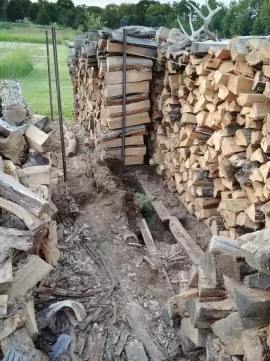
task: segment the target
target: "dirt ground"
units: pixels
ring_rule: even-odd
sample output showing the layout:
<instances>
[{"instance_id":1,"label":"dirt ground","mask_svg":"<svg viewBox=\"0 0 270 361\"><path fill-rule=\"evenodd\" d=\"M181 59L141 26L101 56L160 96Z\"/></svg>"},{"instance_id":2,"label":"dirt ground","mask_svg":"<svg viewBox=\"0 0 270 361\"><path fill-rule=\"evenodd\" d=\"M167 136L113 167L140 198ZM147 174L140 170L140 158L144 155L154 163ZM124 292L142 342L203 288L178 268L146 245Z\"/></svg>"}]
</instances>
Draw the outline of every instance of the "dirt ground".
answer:
<instances>
[{"instance_id":1,"label":"dirt ground","mask_svg":"<svg viewBox=\"0 0 270 361\"><path fill-rule=\"evenodd\" d=\"M87 313L86 319L79 323L75 320L71 324L67 312L58 312L53 323L43 329L42 334L36 342L38 347L48 353L52 345L60 334L68 333L71 337L70 351L62 355L59 360L123 361L127 359L124 349L131 341L137 340L142 342L150 360L156 361L163 360L177 361L190 360L199 360L199 353L183 356L177 336L181 319L170 320L164 307L168 298L179 292L179 272L188 269L191 263L181 246L175 241L168 228L158 218L140 184L140 180L144 181L153 196L161 200L171 213L179 219L186 229L201 247L205 248L210 238L209 230L188 213L178 200L176 195L169 192L160 177L149 166L126 167L125 171L118 167L109 168L94 157L93 150L83 144L85 134L78 126L72 126L72 130L76 133L79 143L78 153L75 157L69 158L67 163L68 181L64 184L60 153L58 153L58 166L52 170L53 184L52 200L58 208L61 221L65 227L59 227L59 248L61 252L61 260L55 270L41 285L48 291L34 295L37 310L41 311L51 304L59 300L72 299L82 303ZM146 219L154 239L165 270L170 280L170 286L164 273L147 262L151 258L143 244L139 226L142 216ZM138 236L139 244L129 245L123 241L123 234L128 228Z\"/></svg>"}]
</instances>

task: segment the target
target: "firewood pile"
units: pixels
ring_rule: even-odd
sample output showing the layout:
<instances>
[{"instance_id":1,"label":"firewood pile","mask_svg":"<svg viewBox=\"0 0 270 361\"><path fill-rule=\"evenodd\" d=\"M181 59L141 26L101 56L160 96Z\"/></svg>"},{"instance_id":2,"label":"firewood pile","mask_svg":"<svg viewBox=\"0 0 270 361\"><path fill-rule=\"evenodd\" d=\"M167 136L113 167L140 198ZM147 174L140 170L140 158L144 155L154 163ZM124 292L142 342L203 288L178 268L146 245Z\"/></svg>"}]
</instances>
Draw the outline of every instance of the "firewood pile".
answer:
<instances>
[{"instance_id":1,"label":"firewood pile","mask_svg":"<svg viewBox=\"0 0 270 361\"><path fill-rule=\"evenodd\" d=\"M270 74L270 39L251 37L245 38L237 37L228 42L193 42L188 52L182 50L177 58L165 41L160 46L158 63L166 65L163 90L154 103L163 114L162 121L156 123L155 139L154 143L155 149L150 164L155 165L158 173L164 177L170 190L177 193L189 212L205 222L211 229L213 233L234 239L248 232L269 226L270 187L268 183L269 161L269 144L270 104L269 100Z\"/></svg>"},{"instance_id":2,"label":"firewood pile","mask_svg":"<svg viewBox=\"0 0 270 361\"><path fill-rule=\"evenodd\" d=\"M123 75L122 71L123 63L123 34L119 31L104 30L99 32L99 39L91 42L88 38L96 35L87 35L82 43L81 37L74 42L75 46L73 51L74 57L69 59L69 71L72 77L74 94L74 117L76 121L90 131L90 137L98 150L102 150L102 154L107 157L121 158L122 116ZM146 125L152 122L149 114L151 102L150 91L150 83L153 77L152 71L153 61L157 54L157 46L156 41L148 37L154 36L155 31L144 28L136 27L137 31L128 28L128 33L133 34L127 36L126 108L126 122L125 135L126 139L125 160L126 164L142 164L146 153L143 136L146 132ZM76 51L76 44L80 41L81 50Z\"/></svg>"},{"instance_id":3,"label":"firewood pile","mask_svg":"<svg viewBox=\"0 0 270 361\"><path fill-rule=\"evenodd\" d=\"M205 253L200 250L201 256L199 262L193 264L191 270L180 272L180 293L167 300L167 311L173 323L180 315L181 319L181 327L178 334L183 353L189 357L207 354L206 359L210 361L226 360L231 361L241 360L252 361L261 361L270 359L270 314L269 310L270 304L269 277L269 245L270 229L262 230L240 236L237 240L233 240L218 236L213 236ZM189 243L190 248L188 252L193 259L197 256L198 251L196 243ZM178 220L171 216L170 225L171 230L176 229Z\"/></svg>"},{"instance_id":4,"label":"firewood pile","mask_svg":"<svg viewBox=\"0 0 270 361\"><path fill-rule=\"evenodd\" d=\"M3 82L0 88L0 101L2 112L2 118L0 118L0 316L1 320L0 331L0 348L7 361L16 356L24 357L19 353L14 355L14 348L18 350L18 344L25 352L29 359L41 360L41 351L36 350L32 341L38 333L35 317L34 303L29 294L36 285L56 266L60 256L60 252L57 247L57 208L51 201L51 176L50 172L54 157L51 152L53 135L49 127L48 118L36 119L30 116L29 109L23 99L19 83L9 80Z\"/></svg>"}]
</instances>

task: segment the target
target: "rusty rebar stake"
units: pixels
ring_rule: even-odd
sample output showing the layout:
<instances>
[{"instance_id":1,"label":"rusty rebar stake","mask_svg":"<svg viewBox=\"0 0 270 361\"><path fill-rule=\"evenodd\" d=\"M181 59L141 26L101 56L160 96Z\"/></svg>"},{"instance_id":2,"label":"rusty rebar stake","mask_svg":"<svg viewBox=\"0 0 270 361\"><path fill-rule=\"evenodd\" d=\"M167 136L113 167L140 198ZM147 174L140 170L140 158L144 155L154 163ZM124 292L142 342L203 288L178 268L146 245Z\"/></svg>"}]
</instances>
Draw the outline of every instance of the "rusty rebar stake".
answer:
<instances>
[{"instance_id":1,"label":"rusty rebar stake","mask_svg":"<svg viewBox=\"0 0 270 361\"><path fill-rule=\"evenodd\" d=\"M48 32L46 29L45 33L46 37L46 42L47 58L47 62L48 76L49 94L50 106L51 120L53 120L53 111L52 94L51 77L50 62L50 58L49 43Z\"/></svg>"},{"instance_id":2,"label":"rusty rebar stake","mask_svg":"<svg viewBox=\"0 0 270 361\"><path fill-rule=\"evenodd\" d=\"M55 27L53 26L51 27L52 37L53 48L54 62L55 74L56 88L57 94L58 114L59 120L60 136L61 140L62 160L63 164L64 180L66 183L67 179L66 158L65 151L64 133L63 124L62 108L61 99L60 83L59 74L58 64L57 47L56 36Z\"/></svg>"},{"instance_id":3,"label":"rusty rebar stake","mask_svg":"<svg viewBox=\"0 0 270 361\"><path fill-rule=\"evenodd\" d=\"M125 165L125 137L126 117L126 42L127 32L126 28L123 28L123 60L122 75L123 73L122 79L123 83L122 100L122 153L123 165Z\"/></svg>"}]
</instances>

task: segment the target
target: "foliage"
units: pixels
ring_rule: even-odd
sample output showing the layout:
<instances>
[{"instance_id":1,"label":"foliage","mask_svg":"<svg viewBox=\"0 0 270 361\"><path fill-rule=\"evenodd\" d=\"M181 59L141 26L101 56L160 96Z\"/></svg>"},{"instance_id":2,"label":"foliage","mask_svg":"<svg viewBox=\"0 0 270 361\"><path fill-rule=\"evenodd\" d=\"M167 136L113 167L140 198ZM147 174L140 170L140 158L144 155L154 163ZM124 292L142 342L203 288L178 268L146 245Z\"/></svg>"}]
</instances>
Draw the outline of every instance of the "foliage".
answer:
<instances>
[{"instance_id":1,"label":"foliage","mask_svg":"<svg viewBox=\"0 0 270 361\"><path fill-rule=\"evenodd\" d=\"M12 28L12 24L10 23L4 22L0 22L0 30L11 30Z\"/></svg>"},{"instance_id":2,"label":"foliage","mask_svg":"<svg viewBox=\"0 0 270 361\"><path fill-rule=\"evenodd\" d=\"M86 30L96 30L100 29L104 26L104 22L102 20L101 16L96 14L87 12L86 17L86 23L85 21Z\"/></svg>"},{"instance_id":3,"label":"foliage","mask_svg":"<svg viewBox=\"0 0 270 361\"><path fill-rule=\"evenodd\" d=\"M29 74L33 69L33 65L30 53L29 51L21 49L16 49L0 55L0 78L15 78L21 76L25 76Z\"/></svg>"},{"instance_id":4,"label":"foliage","mask_svg":"<svg viewBox=\"0 0 270 361\"><path fill-rule=\"evenodd\" d=\"M73 0L58 0L54 2L46 0L0 0L0 11L8 21L13 21L21 19L25 16L30 17L32 22L42 24L56 23L63 26L83 30L101 28L105 23L107 27L114 29L120 26L133 25L151 26L156 27L164 26L171 28L175 27L179 28L177 17L179 18L186 31L190 32L189 21L189 14L190 10L187 5L187 1L192 3L200 8L203 13L207 15L208 11L206 6L200 4L193 0L184 0L162 3L158 0L140 0L136 3L124 2L118 5L115 3L109 3L105 7L80 5L75 6ZM270 34L269 24L268 23L270 8L270 0L233 0L227 5L221 2L223 0L208 0L212 9L220 5L222 9L213 18L210 24L210 30L216 32L219 37L230 37L234 35L266 34ZM192 9L192 19L195 30L202 25L202 21Z\"/></svg>"}]
</instances>

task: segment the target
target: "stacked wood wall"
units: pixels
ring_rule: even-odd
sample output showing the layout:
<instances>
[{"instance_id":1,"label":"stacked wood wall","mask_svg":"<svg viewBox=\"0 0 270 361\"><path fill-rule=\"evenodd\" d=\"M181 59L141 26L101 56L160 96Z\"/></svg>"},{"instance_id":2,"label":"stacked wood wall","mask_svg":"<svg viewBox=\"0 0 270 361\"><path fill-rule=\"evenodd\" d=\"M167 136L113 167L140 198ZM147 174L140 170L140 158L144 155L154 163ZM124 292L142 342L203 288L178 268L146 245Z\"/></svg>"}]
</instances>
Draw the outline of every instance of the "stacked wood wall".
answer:
<instances>
[{"instance_id":1,"label":"stacked wood wall","mask_svg":"<svg viewBox=\"0 0 270 361\"><path fill-rule=\"evenodd\" d=\"M163 114L162 120L155 123L154 145L155 149L150 164L155 165L158 173L164 177L170 190L177 194L190 213L203 220L211 229L213 233L229 237L233 239L242 234L269 226L270 184L268 178L270 164L269 159L270 149L269 145L270 113L269 91L270 83L270 44L268 39L249 38L249 39L234 38L226 48L216 45L208 48L208 52L186 53L180 51L179 56L173 52L172 47L164 42L158 49L158 62L166 66L163 91L155 101L156 106Z\"/></svg>"},{"instance_id":2,"label":"stacked wood wall","mask_svg":"<svg viewBox=\"0 0 270 361\"><path fill-rule=\"evenodd\" d=\"M123 34L115 32L107 34L103 32L98 40L87 44L87 52L80 52L77 58L69 61L69 69L73 80L74 98L74 118L90 132L90 139L94 142L96 149L101 151L103 156L121 158L122 128L123 59L122 55L123 49ZM146 151L146 147L144 143L144 136L146 132L146 124L151 126L150 109L151 104L150 93L150 84L152 80L152 73L153 61L156 57L156 42L150 39L127 36L127 57L126 62L127 66L126 79L126 140L125 161L126 165L137 164L143 164Z\"/></svg>"}]
</instances>

